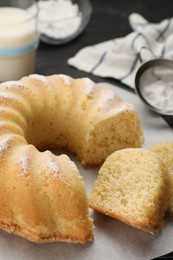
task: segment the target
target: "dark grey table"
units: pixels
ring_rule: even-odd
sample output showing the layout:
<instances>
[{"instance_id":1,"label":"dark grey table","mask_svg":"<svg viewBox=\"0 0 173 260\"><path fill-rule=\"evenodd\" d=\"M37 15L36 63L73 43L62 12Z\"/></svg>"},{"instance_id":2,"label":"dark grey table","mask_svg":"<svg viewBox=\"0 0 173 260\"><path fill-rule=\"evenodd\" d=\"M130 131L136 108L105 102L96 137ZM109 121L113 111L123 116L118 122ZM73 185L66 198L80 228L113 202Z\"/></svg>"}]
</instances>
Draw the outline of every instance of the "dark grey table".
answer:
<instances>
[{"instance_id":1,"label":"dark grey table","mask_svg":"<svg viewBox=\"0 0 173 260\"><path fill-rule=\"evenodd\" d=\"M142 14L145 18L151 22L159 22L162 20L173 16L173 0L103 0L91 0L93 8L93 13L89 24L85 31L77 38L69 43L61 46L53 46L42 43L40 43L37 56L36 65L36 73L47 75L56 73L67 74L73 77L89 77L96 82L103 81L119 84L120 87L126 88L126 86L118 83L116 80L110 79L105 79L98 77L92 75L78 70L67 65L67 59L72 56L80 49L86 46L94 44L115 38L124 36L131 31L130 27L128 23L128 17L130 13L135 12ZM173 128L173 121L172 117L164 117L164 118ZM173 259L173 252L172 255L156 258L159 259Z\"/></svg>"}]
</instances>

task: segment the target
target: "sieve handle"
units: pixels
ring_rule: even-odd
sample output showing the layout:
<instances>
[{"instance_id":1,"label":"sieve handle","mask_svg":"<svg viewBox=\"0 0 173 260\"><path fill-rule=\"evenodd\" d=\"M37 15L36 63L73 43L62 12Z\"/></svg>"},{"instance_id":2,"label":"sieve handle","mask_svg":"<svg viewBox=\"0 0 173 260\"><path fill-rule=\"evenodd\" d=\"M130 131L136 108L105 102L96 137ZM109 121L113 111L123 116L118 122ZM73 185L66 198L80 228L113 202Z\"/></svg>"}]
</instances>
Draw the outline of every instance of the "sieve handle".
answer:
<instances>
[{"instance_id":1,"label":"sieve handle","mask_svg":"<svg viewBox=\"0 0 173 260\"><path fill-rule=\"evenodd\" d=\"M142 46L139 51L138 54L139 54L139 58L142 64L143 63L144 63L150 60L157 59L156 55L155 55L149 47L143 46Z\"/></svg>"}]
</instances>

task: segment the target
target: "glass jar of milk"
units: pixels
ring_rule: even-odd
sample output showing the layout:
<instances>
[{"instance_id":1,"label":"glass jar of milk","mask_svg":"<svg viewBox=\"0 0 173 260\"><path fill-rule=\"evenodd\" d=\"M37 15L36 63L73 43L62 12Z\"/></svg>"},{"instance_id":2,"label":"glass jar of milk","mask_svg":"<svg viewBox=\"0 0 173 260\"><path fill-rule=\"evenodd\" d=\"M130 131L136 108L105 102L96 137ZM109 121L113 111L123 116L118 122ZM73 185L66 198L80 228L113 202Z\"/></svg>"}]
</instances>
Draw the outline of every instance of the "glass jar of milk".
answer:
<instances>
[{"instance_id":1,"label":"glass jar of milk","mask_svg":"<svg viewBox=\"0 0 173 260\"><path fill-rule=\"evenodd\" d=\"M36 50L38 45L39 39L37 31L37 22L38 8L36 3L32 0L1 0L0 3L0 82L11 80L17 80L24 76L25 76L34 72L35 64L35 60Z\"/></svg>"}]
</instances>

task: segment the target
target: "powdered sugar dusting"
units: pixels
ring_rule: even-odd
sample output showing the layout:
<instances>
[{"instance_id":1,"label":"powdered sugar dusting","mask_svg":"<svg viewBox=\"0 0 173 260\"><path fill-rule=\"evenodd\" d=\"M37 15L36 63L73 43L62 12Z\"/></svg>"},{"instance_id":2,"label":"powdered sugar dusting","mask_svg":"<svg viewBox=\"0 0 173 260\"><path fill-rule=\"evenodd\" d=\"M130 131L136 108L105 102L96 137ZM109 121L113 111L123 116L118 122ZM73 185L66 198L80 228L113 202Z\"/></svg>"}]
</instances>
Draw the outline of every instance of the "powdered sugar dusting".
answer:
<instances>
[{"instance_id":1,"label":"powdered sugar dusting","mask_svg":"<svg viewBox=\"0 0 173 260\"><path fill-rule=\"evenodd\" d=\"M120 113L126 113L130 111L134 111L134 107L131 105L124 102L120 104L109 109L110 110L104 111L106 112L105 115L107 117L109 113L109 116L114 115Z\"/></svg>"},{"instance_id":2,"label":"powdered sugar dusting","mask_svg":"<svg viewBox=\"0 0 173 260\"><path fill-rule=\"evenodd\" d=\"M12 139L10 135L6 135L8 136L4 136L2 140L0 142L0 154L3 154L10 146L11 139Z\"/></svg>"},{"instance_id":3,"label":"powdered sugar dusting","mask_svg":"<svg viewBox=\"0 0 173 260\"><path fill-rule=\"evenodd\" d=\"M59 169L60 171L58 163L53 161L49 161L47 164L47 169L50 174L55 178L59 176Z\"/></svg>"},{"instance_id":4,"label":"powdered sugar dusting","mask_svg":"<svg viewBox=\"0 0 173 260\"><path fill-rule=\"evenodd\" d=\"M18 164L20 168L20 174L25 177L28 176L29 170L28 172L29 166L29 160L27 156L22 156L24 157L20 157L18 161Z\"/></svg>"},{"instance_id":5,"label":"powdered sugar dusting","mask_svg":"<svg viewBox=\"0 0 173 260\"><path fill-rule=\"evenodd\" d=\"M58 77L59 77L63 80L65 84L71 84L72 80L73 80L70 76L63 74L59 74Z\"/></svg>"},{"instance_id":6,"label":"powdered sugar dusting","mask_svg":"<svg viewBox=\"0 0 173 260\"><path fill-rule=\"evenodd\" d=\"M18 104L20 102L24 107L26 103L26 100L20 95L16 94L12 92L2 92L1 90L0 95L0 99L2 100L9 105L10 105L10 100L13 101L17 100ZM1 106L3 105L1 101Z\"/></svg>"},{"instance_id":7,"label":"powdered sugar dusting","mask_svg":"<svg viewBox=\"0 0 173 260\"><path fill-rule=\"evenodd\" d=\"M48 82L47 78L45 76L37 74L33 74L29 76L30 78L35 79L39 81L41 81L47 84Z\"/></svg>"},{"instance_id":8,"label":"powdered sugar dusting","mask_svg":"<svg viewBox=\"0 0 173 260\"><path fill-rule=\"evenodd\" d=\"M111 108L114 108L118 100L117 101L117 96L115 92L113 91L106 91L108 92L103 92L102 95L99 96L98 103L99 107L105 111ZM119 102L121 105L120 101L119 99Z\"/></svg>"},{"instance_id":9,"label":"powdered sugar dusting","mask_svg":"<svg viewBox=\"0 0 173 260\"><path fill-rule=\"evenodd\" d=\"M14 93L10 92L0 92L0 97L7 99L15 99L19 97L19 96Z\"/></svg>"},{"instance_id":10,"label":"powdered sugar dusting","mask_svg":"<svg viewBox=\"0 0 173 260\"><path fill-rule=\"evenodd\" d=\"M26 87L26 84L24 82L18 81L9 81L1 83L0 87L1 85L1 87L4 86L9 88L10 86L10 88L13 87L20 87L21 86Z\"/></svg>"},{"instance_id":11,"label":"powdered sugar dusting","mask_svg":"<svg viewBox=\"0 0 173 260\"><path fill-rule=\"evenodd\" d=\"M71 170L76 172L77 170L77 168L74 162L73 161L69 161L69 163Z\"/></svg>"},{"instance_id":12,"label":"powdered sugar dusting","mask_svg":"<svg viewBox=\"0 0 173 260\"><path fill-rule=\"evenodd\" d=\"M116 93L115 91L108 89L110 90L102 94L102 96L99 96L98 107L100 110L110 114L113 113L113 114L117 113L126 112L124 111L134 110L133 106L131 104L127 103L120 98Z\"/></svg>"},{"instance_id":13,"label":"powdered sugar dusting","mask_svg":"<svg viewBox=\"0 0 173 260\"><path fill-rule=\"evenodd\" d=\"M118 106L115 108L117 112L118 113L128 111L134 111L134 107L130 104L124 102L119 106Z\"/></svg>"},{"instance_id":14,"label":"powdered sugar dusting","mask_svg":"<svg viewBox=\"0 0 173 260\"><path fill-rule=\"evenodd\" d=\"M134 106L132 104L128 103L126 103L127 109L133 111L135 111Z\"/></svg>"},{"instance_id":15,"label":"powdered sugar dusting","mask_svg":"<svg viewBox=\"0 0 173 260\"><path fill-rule=\"evenodd\" d=\"M90 96L93 94L95 87L94 89L95 83L93 81L88 78L85 78L84 82L84 86L86 94L89 96Z\"/></svg>"}]
</instances>

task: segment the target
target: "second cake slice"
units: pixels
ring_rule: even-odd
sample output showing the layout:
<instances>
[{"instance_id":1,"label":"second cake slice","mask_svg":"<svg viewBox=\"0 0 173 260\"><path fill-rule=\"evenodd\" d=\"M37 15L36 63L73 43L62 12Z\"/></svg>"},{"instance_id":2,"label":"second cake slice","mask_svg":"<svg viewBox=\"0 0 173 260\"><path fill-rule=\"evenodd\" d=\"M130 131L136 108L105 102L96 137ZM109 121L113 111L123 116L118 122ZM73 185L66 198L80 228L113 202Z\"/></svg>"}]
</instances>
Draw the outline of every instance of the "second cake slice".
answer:
<instances>
[{"instance_id":1,"label":"second cake slice","mask_svg":"<svg viewBox=\"0 0 173 260\"><path fill-rule=\"evenodd\" d=\"M164 213L167 207L168 190L168 179L167 170L161 160L153 153L147 150L135 148L130 148L124 149L115 152L108 157L100 170L98 178L96 181L90 196L90 207L99 212L117 219L142 230L148 232L158 231L164 224L163 219Z\"/></svg>"}]
</instances>

